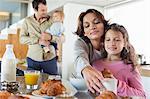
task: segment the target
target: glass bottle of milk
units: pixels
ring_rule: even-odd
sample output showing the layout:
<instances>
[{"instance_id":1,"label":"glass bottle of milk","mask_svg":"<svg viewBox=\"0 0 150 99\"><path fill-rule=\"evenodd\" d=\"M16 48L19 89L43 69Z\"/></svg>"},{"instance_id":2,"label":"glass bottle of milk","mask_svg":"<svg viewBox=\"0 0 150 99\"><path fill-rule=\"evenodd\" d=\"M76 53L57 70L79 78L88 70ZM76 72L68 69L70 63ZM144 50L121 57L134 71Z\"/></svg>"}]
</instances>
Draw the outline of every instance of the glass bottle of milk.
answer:
<instances>
[{"instance_id":1,"label":"glass bottle of milk","mask_svg":"<svg viewBox=\"0 0 150 99\"><path fill-rule=\"evenodd\" d=\"M6 46L6 50L2 58L1 69L1 83L3 81L12 82L16 81L16 59L15 55L13 51L13 45L11 44L7 44Z\"/></svg>"}]
</instances>

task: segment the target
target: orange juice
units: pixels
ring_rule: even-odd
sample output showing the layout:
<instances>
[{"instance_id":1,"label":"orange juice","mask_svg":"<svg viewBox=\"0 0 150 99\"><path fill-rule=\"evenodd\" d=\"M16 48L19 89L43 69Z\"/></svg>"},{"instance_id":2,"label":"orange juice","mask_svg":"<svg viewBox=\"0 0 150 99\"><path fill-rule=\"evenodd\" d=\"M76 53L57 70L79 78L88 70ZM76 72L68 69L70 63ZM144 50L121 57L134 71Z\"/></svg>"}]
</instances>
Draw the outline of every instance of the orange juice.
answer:
<instances>
[{"instance_id":1,"label":"orange juice","mask_svg":"<svg viewBox=\"0 0 150 99\"><path fill-rule=\"evenodd\" d=\"M26 85L36 85L39 77L39 74L29 73L25 73L25 81Z\"/></svg>"}]
</instances>

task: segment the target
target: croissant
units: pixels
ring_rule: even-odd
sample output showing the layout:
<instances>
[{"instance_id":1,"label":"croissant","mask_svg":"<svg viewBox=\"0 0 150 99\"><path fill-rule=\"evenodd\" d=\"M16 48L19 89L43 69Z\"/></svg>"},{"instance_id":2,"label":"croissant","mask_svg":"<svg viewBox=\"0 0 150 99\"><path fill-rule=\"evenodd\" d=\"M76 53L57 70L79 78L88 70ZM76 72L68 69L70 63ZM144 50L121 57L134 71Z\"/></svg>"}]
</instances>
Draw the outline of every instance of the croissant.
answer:
<instances>
[{"instance_id":1,"label":"croissant","mask_svg":"<svg viewBox=\"0 0 150 99\"><path fill-rule=\"evenodd\" d=\"M41 84L41 86L40 90L41 94L45 94L49 96L54 96L64 93L62 92L66 90L64 86L62 84L60 80L48 80L44 82Z\"/></svg>"},{"instance_id":2,"label":"croissant","mask_svg":"<svg viewBox=\"0 0 150 99\"><path fill-rule=\"evenodd\" d=\"M6 91L0 91L0 99L8 99L9 95L10 97L11 95L12 94Z\"/></svg>"}]
</instances>

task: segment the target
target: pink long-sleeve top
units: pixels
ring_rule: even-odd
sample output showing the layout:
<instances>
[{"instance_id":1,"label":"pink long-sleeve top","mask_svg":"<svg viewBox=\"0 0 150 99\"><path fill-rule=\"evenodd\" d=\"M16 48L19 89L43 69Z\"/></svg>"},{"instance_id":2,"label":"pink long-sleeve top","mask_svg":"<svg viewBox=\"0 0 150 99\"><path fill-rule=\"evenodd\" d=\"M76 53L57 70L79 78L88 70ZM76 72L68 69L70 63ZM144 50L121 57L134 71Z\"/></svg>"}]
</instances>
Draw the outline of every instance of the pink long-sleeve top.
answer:
<instances>
[{"instance_id":1,"label":"pink long-sleeve top","mask_svg":"<svg viewBox=\"0 0 150 99\"><path fill-rule=\"evenodd\" d=\"M137 69L133 70L132 69L131 64L124 64L124 62L122 61L107 62L103 60L98 60L93 63L93 68L94 66L97 70L102 71L104 70L104 68L108 69L118 81L117 88L117 94L120 96L138 96L146 98L145 97L145 93L141 82L141 78L139 73Z\"/></svg>"}]
</instances>

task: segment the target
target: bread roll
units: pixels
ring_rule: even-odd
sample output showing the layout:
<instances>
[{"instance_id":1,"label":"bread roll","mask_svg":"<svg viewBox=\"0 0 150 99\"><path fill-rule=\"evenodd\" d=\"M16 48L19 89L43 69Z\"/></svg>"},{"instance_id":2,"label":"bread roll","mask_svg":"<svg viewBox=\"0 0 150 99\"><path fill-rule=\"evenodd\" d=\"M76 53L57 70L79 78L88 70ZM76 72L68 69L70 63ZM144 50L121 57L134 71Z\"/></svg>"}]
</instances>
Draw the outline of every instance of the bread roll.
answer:
<instances>
[{"instance_id":1,"label":"bread roll","mask_svg":"<svg viewBox=\"0 0 150 99\"><path fill-rule=\"evenodd\" d=\"M7 99L30 99L27 97L15 95L12 95Z\"/></svg>"},{"instance_id":2,"label":"bread roll","mask_svg":"<svg viewBox=\"0 0 150 99\"><path fill-rule=\"evenodd\" d=\"M0 99L8 99L8 97L12 94L6 91L0 91Z\"/></svg>"},{"instance_id":3,"label":"bread roll","mask_svg":"<svg viewBox=\"0 0 150 99\"><path fill-rule=\"evenodd\" d=\"M98 96L94 99L117 99L117 97L115 93L111 91L105 91L103 92Z\"/></svg>"},{"instance_id":4,"label":"bread roll","mask_svg":"<svg viewBox=\"0 0 150 99\"><path fill-rule=\"evenodd\" d=\"M110 72L111 71L105 68L104 69L102 72L103 77L106 78L112 78L112 73Z\"/></svg>"}]
</instances>

